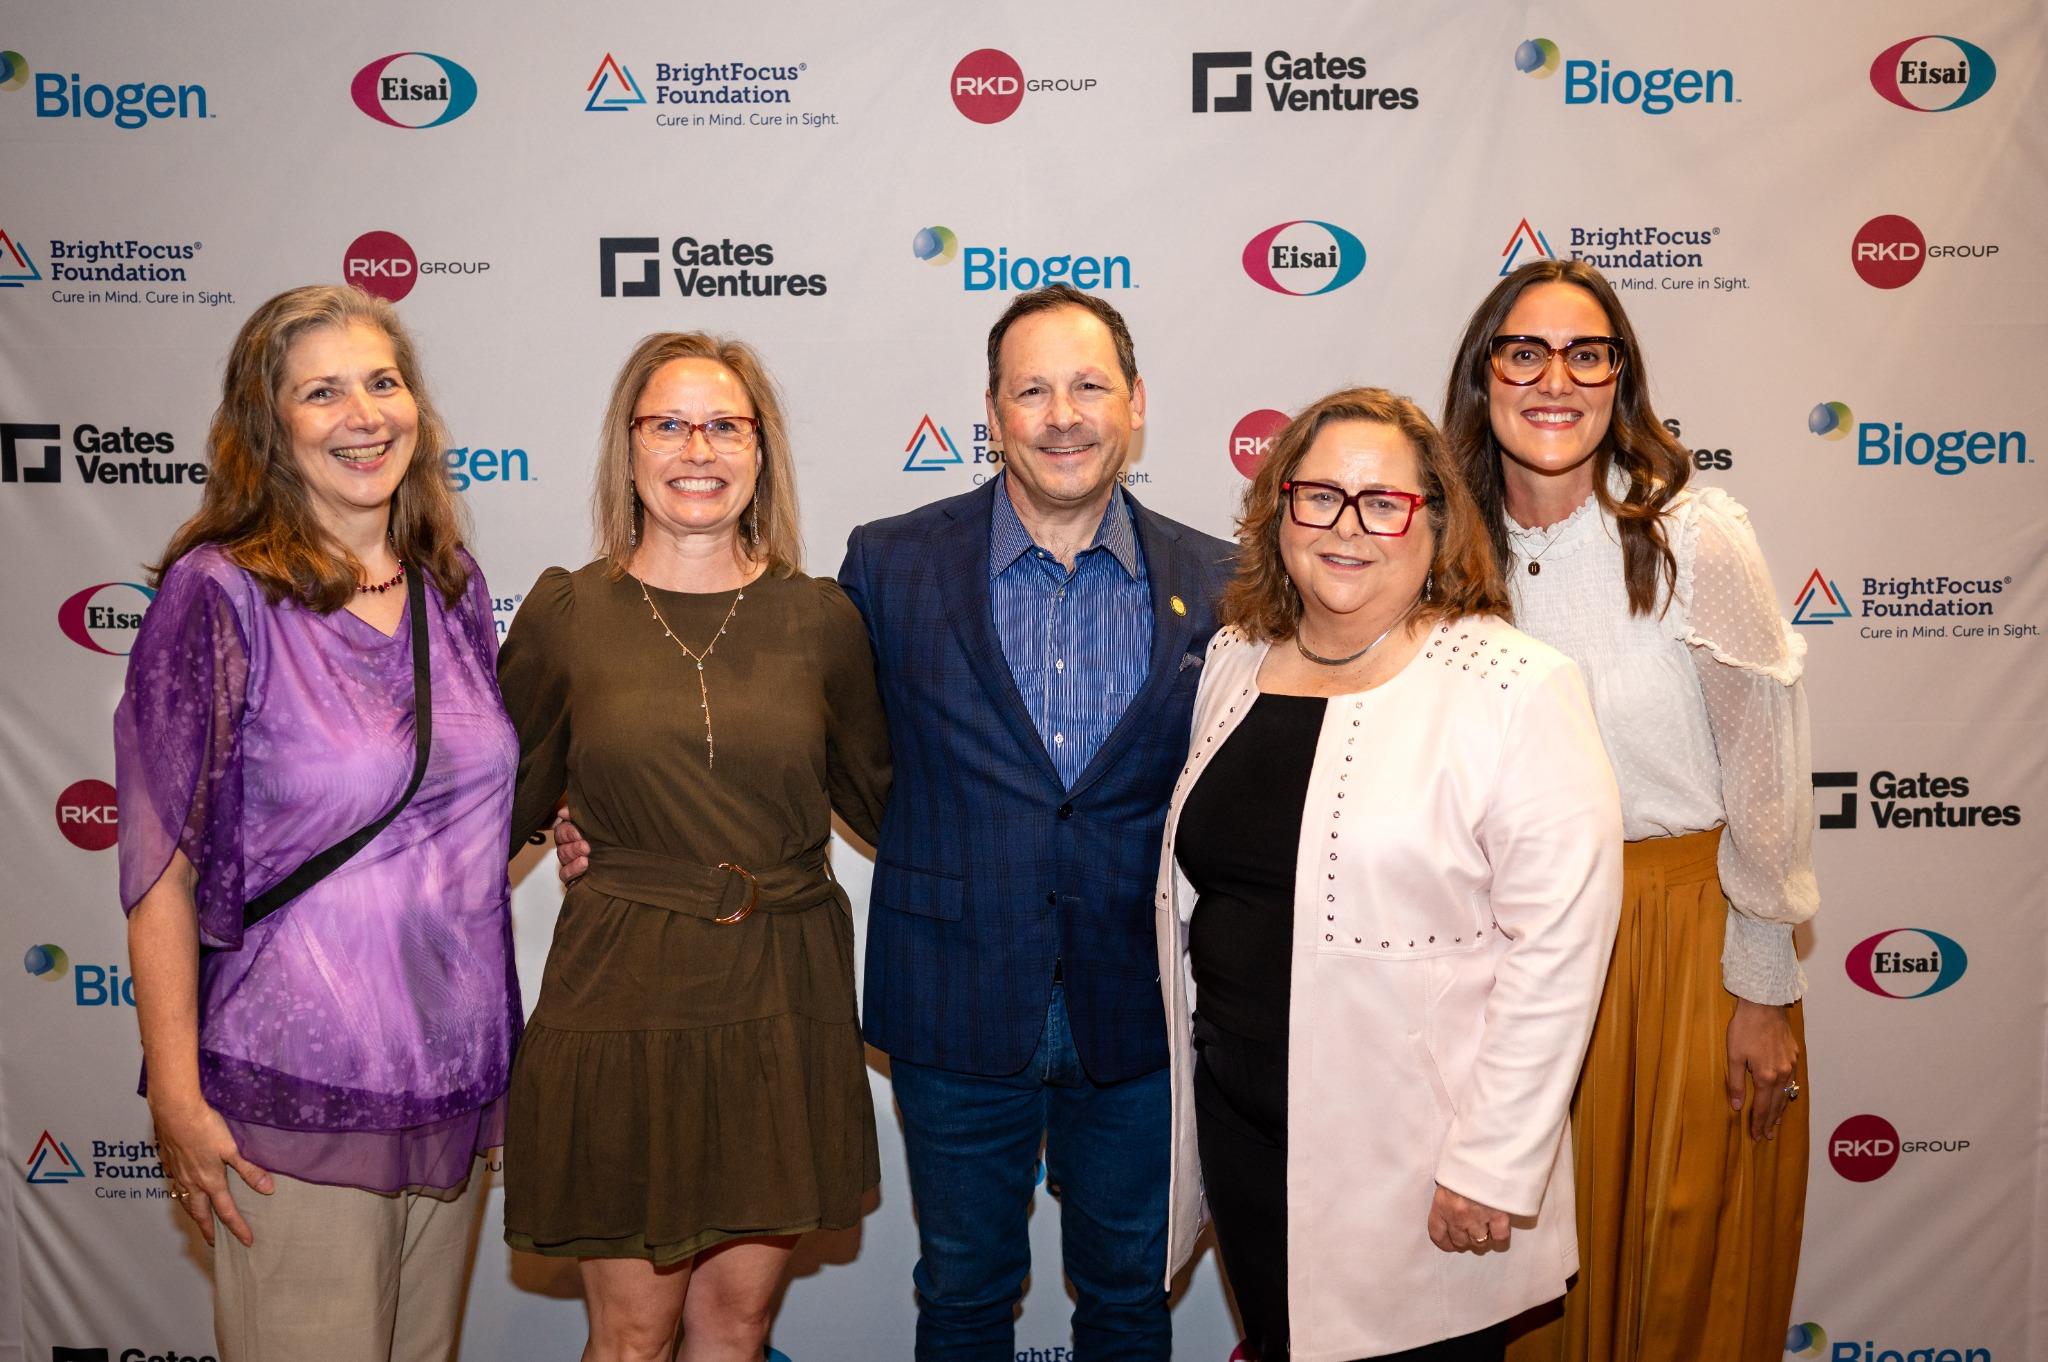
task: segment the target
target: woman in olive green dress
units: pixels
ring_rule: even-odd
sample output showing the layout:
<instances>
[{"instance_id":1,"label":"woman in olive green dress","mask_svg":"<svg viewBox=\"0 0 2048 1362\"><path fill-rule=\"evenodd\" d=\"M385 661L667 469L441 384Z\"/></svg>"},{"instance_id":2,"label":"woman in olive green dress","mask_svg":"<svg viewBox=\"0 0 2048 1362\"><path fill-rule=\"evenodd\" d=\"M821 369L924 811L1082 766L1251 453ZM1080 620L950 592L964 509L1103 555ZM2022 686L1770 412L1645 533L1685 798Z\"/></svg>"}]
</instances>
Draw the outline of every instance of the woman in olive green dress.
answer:
<instances>
[{"instance_id":1,"label":"woman in olive green dress","mask_svg":"<svg viewBox=\"0 0 2048 1362\"><path fill-rule=\"evenodd\" d=\"M506 1237L517 1249L579 1258L592 1330L585 1359L666 1358L680 1324L682 1359L760 1358L772 1299L801 1232L854 1225L880 1171L853 989L851 913L826 864L832 810L872 841L889 779L886 733L864 623L835 583L801 575L792 463L773 383L746 346L697 334L657 334L641 342L616 380L602 434L595 497L600 557L576 572L548 569L523 602L501 652L500 685L521 739L513 844L545 825L564 796L591 846L590 870L569 888L513 1078L506 1145Z\"/></svg>"}]
</instances>

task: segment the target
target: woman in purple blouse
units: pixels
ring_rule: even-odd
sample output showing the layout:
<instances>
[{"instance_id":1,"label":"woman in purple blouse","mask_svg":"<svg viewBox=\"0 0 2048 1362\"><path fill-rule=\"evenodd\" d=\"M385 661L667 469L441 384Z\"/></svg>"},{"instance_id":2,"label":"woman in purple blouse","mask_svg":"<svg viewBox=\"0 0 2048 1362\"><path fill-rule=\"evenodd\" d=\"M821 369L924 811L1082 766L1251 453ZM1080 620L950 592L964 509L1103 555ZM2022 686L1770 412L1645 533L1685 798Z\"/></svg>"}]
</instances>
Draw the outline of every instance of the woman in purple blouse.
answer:
<instances>
[{"instance_id":1,"label":"woman in purple blouse","mask_svg":"<svg viewBox=\"0 0 2048 1362\"><path fill-rule=\"evenodd\" d=\"M203 504L165 549L115 720L121 871L149 1102L173 1195L215 1247L216 1321L221 1358L429 1358L451 1353L483 1186L479 1155L501 1141L503 1095L522 1016L511 957L505 849L517 747L495 683L496 636L484 579L460 543L458 509L442 474L443 431L421 386L413 347L388 304L350 288L307 286L266 301L245 323L228 358ZM259 921L244 909L310 860L398 807L416 773L415 636L426 644L431 697L424 773L396 816L349 859Z\"/></svg>"}]
</instances>

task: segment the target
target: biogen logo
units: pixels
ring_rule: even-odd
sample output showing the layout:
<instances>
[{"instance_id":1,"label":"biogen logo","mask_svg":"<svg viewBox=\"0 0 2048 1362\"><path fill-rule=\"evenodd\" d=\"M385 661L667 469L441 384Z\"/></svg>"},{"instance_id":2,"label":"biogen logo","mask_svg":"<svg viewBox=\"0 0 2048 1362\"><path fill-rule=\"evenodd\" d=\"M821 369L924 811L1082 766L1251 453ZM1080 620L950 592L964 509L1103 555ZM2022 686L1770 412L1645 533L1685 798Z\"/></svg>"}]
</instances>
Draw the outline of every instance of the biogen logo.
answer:
<instances>
[{"instance_id":1,"label":"biogen logo","mask_svg":"<svg viewBox=\"0 0 2048 1362\"><path fill-rule=\"evenodd\" d=\"M1852 246L1852 263L1857 273L1868 284L1879 289L1893 289L1909 284L1921 271L1927 255L1925 236L1917 225L1904 216L1887 214L1869 220L1856 233Z\"/></svg>"},{"instance_id":2,"label":"biogen logo","mask_svg":"<svg viewBox=\"0 0 2048 1362\"><path fill-rule=\"evenodd\" d=\"M417 257L409 243L395 233L376 230L361 234L344 252L344 281L367 292L394 303L403 300L413 289L419 274Z\"/></svg>"},{"instance_id":3,"label":"biogen logo","mask_svg":"<svg viewBox=\"0 0 2048 1362\"><path fill-rule=\"evenodd\" d=\"M1967 968L1967 954L1959 943L1944 935L1924 929L1906 928L1880 932L1856 944L1846 956L1845 969L1851 981L1870 993L1893 999L1916 999L1946 990L1960 979Z\"/></svg>"},{"instance_id":4,"label":"biogen logo","mask_svg":"<svg viewBox=\"0 0 2048 1362\"><path fill-rule=\"evenodd\" d=\"M1889 1121L1877 1115L1860 1114L1843 1121L1834 1131L1828 1142L1828 1157L1836 1172L1846 1180L1861 1183L1873 1181L1887 1174L1897 1162L1900 1150L1898 1133Z\"/></svg>"},{"instance_id":5,"label":"biogen logo","mask_svg":"<svg viewBox=\"0 0 2048 1362\"><path fill-rule=\"evenodd\" d=\"M1230 435L1228 451L1232 463L1239 473L1248 480L1255 477L1270 451L1272 439L1288 422L1287 414L1273 409L1260 409L1248 413L1237 422Z\"/></svg>"},{"instance_id":6,"label":"biogen logo","mask_svg":"<svg viewBox=\"0 0 2048 1362\"><path fill-rule=\"evenodd\" d=\"M1247 242L1240 257L1246 274L1259 285L1275 292L1298 297L1318 296L1339 289L1360 276L1368 258L1362 242L1346 228L1318 220L1290 220L1268 228Z\"/></svg>"},{"instance_id":7,"label":"biogen logo","mask_svg":"<svg viewBox=\"0 0 2048 1362\"><path fill-rule=\"evenodd\" d=\"M54 811L59 830L72 845L87 851L102 851L115 846L118 834L118 818L116 792L112 785L96 779L87 779L76 782L64 790L57 800Z\"/></svg>"},{"instance_id":8,"label":"biogen logo","mask_svg":"<svg viewBox=\"0 0 2048 1362\"><path fill-rule=\"evenodd\" d=\"M129 652L145 611L156 593L147 586L131 582L109 582L88 587L67 598L58 608L57 621L64 635L79 646L104 655L125 656Z\"/></svg>"},{"instance_id":9,"label":"biogen logo","mask_svg":"<svg viewBox=\"0 0 2048 1362\"><path fill-rule=\"evenodd\" d=\"M997 49L987 48L968 53L954 68L949 89L957 109L970 120L982 124L1002 122L1016 112L1023 99L1024 83L1021 67L1011 56Z\"/></svg>"},{"instance_id":10,"label":"biogen logo","mask_svg":"<svg viewBox=\"0 0 2048 1362\"><path fill-rule=\"evenodd\" d=\"M1951 36L1929 34L1906 39L1884 50L1875 58L1870 69L1870 80L1876 92L1891 103L1916 112L1944 113L1975 102L1990 90L1996 78L1996 65L1988 52L1972 43Z\"/></svg>"}]
</instances>

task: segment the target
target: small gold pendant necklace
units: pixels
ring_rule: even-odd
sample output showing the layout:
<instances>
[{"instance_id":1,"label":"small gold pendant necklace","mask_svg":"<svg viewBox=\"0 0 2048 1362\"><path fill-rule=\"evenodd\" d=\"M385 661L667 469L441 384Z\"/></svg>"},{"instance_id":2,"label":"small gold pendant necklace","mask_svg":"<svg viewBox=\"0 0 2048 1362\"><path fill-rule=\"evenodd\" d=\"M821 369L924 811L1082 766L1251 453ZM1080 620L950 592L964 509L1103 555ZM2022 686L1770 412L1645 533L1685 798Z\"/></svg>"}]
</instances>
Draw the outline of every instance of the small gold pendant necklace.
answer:
<instances>
[{"instance_id":1,"label":"small gold pendant necklace","mask_svg":"<svg viewBox=\"0 0 2048 1362\"><path fill-rule=\"evenodd\" d=\"M715 750L707 684L705 676L705 664L735 616L738 604L744 599L744 588L739 589L723 620L711 639L700 652L692 650L679 639L652 600L645 583L636 578L639 583L643 598L664 634L669 639L694 662L700 687L700 700L706 729L707 769L715 769Z\"/></svg>"}]
</instances>

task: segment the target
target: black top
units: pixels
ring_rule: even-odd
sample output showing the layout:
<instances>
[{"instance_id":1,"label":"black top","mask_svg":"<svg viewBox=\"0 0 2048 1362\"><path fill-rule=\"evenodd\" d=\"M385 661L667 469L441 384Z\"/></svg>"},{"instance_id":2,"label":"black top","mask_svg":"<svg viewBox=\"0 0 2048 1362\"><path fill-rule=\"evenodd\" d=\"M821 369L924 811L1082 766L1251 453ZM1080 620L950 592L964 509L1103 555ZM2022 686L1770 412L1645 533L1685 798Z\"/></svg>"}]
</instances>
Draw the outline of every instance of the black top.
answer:
<instances>
[{"instance_id":1,"label":"black top","mask_svg":"<svg viewBox=\"0 0 2048 1362\"><path fill-rule=\"evenodd\" d=\"M1288 1033L1291 943L1296 861L1307 789L1326 706L1325 698L1262 694L1211 760L1185 800L1176 832L1176 858L1199 895L1190 922L1190 954L1201 1016L1216 1027L1245 1038L1284 1042Z\"/></svg>"}]
</instances>

